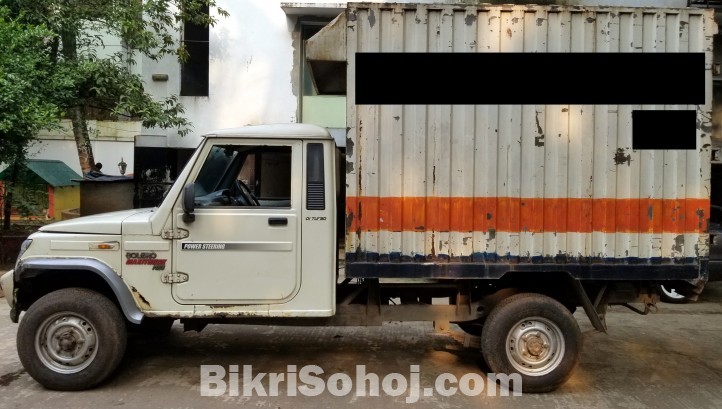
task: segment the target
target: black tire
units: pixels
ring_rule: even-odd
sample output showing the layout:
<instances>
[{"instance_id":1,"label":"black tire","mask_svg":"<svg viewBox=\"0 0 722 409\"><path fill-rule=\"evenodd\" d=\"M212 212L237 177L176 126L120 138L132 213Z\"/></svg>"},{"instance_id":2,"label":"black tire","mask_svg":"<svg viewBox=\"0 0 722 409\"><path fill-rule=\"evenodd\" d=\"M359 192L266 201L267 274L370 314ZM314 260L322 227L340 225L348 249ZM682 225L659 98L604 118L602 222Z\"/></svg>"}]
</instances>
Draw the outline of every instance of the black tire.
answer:
<instances>
[{"instance_id":1,"label":"black tire","mask_svg":"<svg viewBox=\"0 0 722 409\"><path fill-rule=\"evenodd\" d=\"M660 297L660 300L666 303L679 304L684 304L690 302L690 299L687 297L677 293L675 289L668 286L658 285L657 287L657 291Z\"/></svg>"},{"instance_id":2,"label":"black tire","mask_svg":"<svg viewBox=\"0 0 722 409\"><path fill-rule=\"evenodd\" d=\"M103 381L115 370L122 359L126 348L127 336L124 317L114 303L104 296L94 291L81 288L69 288L55 291L43 296L30 307L19 324L17 336L17 348L21 363L31 377L48 389L67 391L83 390L94 387ZM79 362L61 363L60 360L74 359Z\"/></svg>"},{"instance_id":3,"label":"black tire","mask_svg":"<svg viewBox=\"0 0 722 409\"><path fill-rule=\"evenodd\" d=\"M534 393L551 391L557 388L569 378L578 361L582 345L581 332L577 322L567 308L556 300L544 295L532 293L522 293L513 295L505 299L494 308L487 319L482 331L481 342L482 354L492 372L509 375L517 373L521 375L522 383L522 391Z\"/></svg>"}]
</instances>

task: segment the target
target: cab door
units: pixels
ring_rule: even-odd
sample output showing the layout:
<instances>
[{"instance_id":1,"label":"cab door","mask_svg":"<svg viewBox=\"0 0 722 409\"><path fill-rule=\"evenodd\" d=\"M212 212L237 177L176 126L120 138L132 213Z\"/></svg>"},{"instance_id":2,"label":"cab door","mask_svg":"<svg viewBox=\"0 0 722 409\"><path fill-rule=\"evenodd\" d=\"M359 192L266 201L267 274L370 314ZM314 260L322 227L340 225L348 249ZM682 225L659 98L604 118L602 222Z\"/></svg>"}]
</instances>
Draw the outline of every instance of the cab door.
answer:
<instances>
[{"instance_id":1,"label":"cab door","mask_svg":"<svg viewBox=\"0 0 722 409\"><path fill-rule=\"evenodd\" d=\"M194 181L195 221L185 221L180 202L174 207L174 222L177 229L187 231L187 237L174 241L174 272L187 274L187 281L172 286L174 300L182 304L269 304L287 301L298 292L300 285L300 254L299 250L301 193L295 186L299 186L302 169L301 141L257 140L234 143L220 139L217 143L206 145L199 159L205 161L198 171L188 179Z\"/></svg>"}]
</instances>

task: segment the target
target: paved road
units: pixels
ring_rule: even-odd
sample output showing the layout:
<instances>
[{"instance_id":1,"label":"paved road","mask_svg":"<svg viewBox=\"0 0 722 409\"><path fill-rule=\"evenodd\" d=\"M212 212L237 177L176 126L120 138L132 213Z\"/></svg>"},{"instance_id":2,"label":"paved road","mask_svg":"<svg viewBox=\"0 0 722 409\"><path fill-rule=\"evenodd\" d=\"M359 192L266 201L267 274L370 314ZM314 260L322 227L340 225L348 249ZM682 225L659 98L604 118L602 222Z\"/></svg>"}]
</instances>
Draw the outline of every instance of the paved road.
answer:
<instances>
[{"instance_id":1,"label":"paved road","mask_svg":"<svg viewBox=\"0 0 722 409\"><path fill-rule=\"evenodd\" d=\"M722 408L722 303L722 285L715 285L698 304L677 306L661 304L658 312L644 317L616 307L608 316L609 334L595 333L581 315L576 314L586 337L580 365L569 382L553 393L515 397L469 396L462 395L421 397L417 403L405 403L406 396L357 397L353 393L339 397L326 393L316 397L286 396L283 386L279 397L232 397L228 393L218 397L200 396L200 365L220 365L227 369L232 365L253 365L253 372L285 372L288 365L318 365L328 374L344 371L354 377L356 365L365 365L367 372L375 372L382 378L393 371L409 375L410 365L419 365L421 386L433 386L437 375L450 372L459 378L466 374L484 374L488 372L475 350L463 347L454 336L433 334L431 325L422 323L395 323L373 328L308 328L211 325L201 333L183 332L180 326L174 327L172 336L164 342L153 342L136 339L131 341L123 364L112 379L94 390L74 393L48 391L33 381L22 369L15 348L16 325L9 322L7 304L0 305L0 408L41 408L60 407L85 408L238 408L242 407L275 408L397 407L405 405L416 408L675 408Z\"/></svg>"}]
</instances>

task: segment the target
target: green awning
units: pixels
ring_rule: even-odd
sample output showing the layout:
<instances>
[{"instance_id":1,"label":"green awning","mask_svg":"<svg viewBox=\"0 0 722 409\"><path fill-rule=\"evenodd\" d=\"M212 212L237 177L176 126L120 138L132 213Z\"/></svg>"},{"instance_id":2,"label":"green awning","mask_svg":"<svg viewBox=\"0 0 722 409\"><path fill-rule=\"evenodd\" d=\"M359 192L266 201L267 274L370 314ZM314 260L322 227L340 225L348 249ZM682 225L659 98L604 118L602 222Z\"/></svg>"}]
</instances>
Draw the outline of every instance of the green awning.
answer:
<instances>
[{"instance_id":1,"label":"green awning","mask_svg":"<svg viewBox=\"0 0 722 409\"><path fill-rule=\"evenodd\" d=\"M37 178L54 187L73 186L77 186L78 182L72 181L83 178L72 170L68 165L61 161L55 160L28 159L23 164L23 168L20 172L19 182L34 183L38 182ZM9 167L0 172L0 180L5 180L10 178L11 168Z\"/></svg>"}]
</instances>

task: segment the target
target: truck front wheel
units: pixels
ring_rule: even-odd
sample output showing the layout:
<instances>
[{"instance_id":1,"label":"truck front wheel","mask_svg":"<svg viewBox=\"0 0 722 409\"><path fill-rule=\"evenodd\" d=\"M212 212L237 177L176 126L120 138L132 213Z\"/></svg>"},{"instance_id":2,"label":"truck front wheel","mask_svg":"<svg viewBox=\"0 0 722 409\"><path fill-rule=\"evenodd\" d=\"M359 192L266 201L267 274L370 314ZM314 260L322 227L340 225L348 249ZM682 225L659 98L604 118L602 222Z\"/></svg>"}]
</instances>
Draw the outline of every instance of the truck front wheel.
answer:
<instances>
[{"instance_id":1,"label":"truck front wheel","mask_svg":"<svg viewBox=\"0 0 722 409\"><path fill-rule=\"evenodd\" d=\"M523 392L546 392L556 389L569 378L577 362L581 349L581 332L575 319L566 307L557 301L547 296L533 293L521 293L506 298L494 308L487 319L482 331L481 340L482 353L492 372L510 375L517 373L521 375Z\"/></svg>"},{"instance_id":2,"label":"truck front wheel","mask_svg":"<svg viewBox=\"0 0 722 409\"><path fill-rule=\"evenodd\" d=\"M17 348L20 359L27 372L38 382L49 389L68 391L88 389L105 380L116 368L124 355L127 337L123 315L109 299L97 292L81 288L69 288L55 291L44 296L37 301L28 309L19 325L17 337Z\"/></svg>"}]
</instances>

